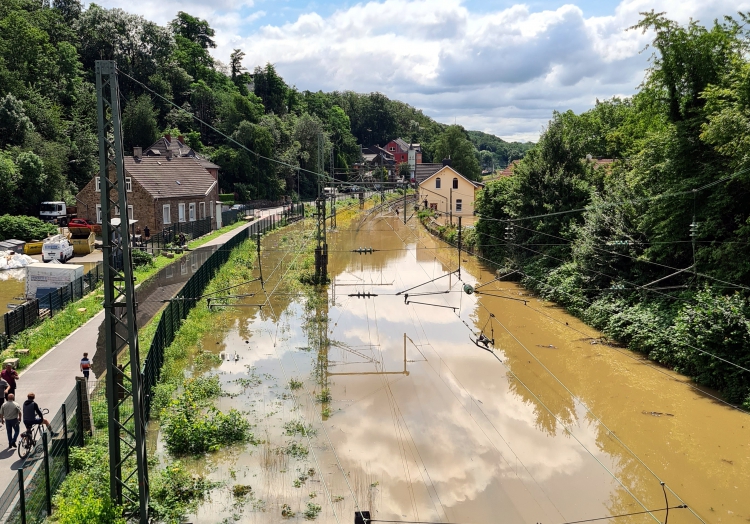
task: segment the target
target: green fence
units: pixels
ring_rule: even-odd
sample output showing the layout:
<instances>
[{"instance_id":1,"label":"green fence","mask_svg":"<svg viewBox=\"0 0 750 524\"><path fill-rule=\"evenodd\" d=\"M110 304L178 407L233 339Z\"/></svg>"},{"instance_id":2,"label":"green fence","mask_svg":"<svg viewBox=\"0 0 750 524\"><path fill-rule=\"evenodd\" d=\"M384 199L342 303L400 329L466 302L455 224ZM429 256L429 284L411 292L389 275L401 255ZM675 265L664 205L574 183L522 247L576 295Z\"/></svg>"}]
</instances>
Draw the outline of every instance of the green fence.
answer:
<instances>
[{"instance_id":1,"label":"green fence","mask_svg":"<svg viewBox=\"0 0 750 524\"><path fill-rule=\"evenodd\" d=\"M16 524L34 524L43 522L52 510L52 498L69 471L69 453L71 446L84 446L84 433L90 431L107 431L108 411L104 383L92 380L88 382L78 381L65 402L51 421L52 429L59 435L53 438L41 437L34 450L19 468L16 478L0 497L0 522ZM246 240L303 217L304 207L300 205L289 208L284 214L266 217L238 233L213 253L185 284L183 288L164 310L142 368L142 378L145 396L145 409L147 421L150 414L153 389L158 382L166 348L171 344L181 324L195 304L195 298L200 296L217 271L228 260L232 250Z\"/></svg>"},{"instance_id":2,"label":"green fence","mask_svg":"<svg viewBox=\"0 0 750 524\"><path fill-rule=\"evenodd\" d=\"M51 512L53 495L62 483L70 469L69 456L71 447L84 445L84 430L85 382L78 381L66 401L50 422L53 430L58 435L52 438L46 431L40 434L35 447L29 454L16 472L16 477L0 497L0 521L15 524L34 524L43 522ZM21 432L25 429L21 423Z\"/></svg>"}]
</instances>

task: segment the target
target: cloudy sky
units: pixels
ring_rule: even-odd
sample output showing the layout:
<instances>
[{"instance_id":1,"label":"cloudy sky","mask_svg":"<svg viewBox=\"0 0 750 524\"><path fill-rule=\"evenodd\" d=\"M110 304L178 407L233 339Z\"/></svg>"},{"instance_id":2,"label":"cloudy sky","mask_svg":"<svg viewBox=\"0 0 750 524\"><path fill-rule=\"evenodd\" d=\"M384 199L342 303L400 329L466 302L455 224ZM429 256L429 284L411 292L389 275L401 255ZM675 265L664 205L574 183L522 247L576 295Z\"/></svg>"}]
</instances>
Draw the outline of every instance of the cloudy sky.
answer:
<instances>
[{"instance_id":1,"label":"cloudy sky","mask_svg":"<svg viewBox=\"0 0 750 524\"><path fill-rule=\"evenodd\" d=\"M560 0L532 0L522 3L511 0L383 0L367 2L309 0L96 0L102 6L123 8L160 23L167 23L180 9L205 19L217 30L215 57L226 63L233 48L243 49L247 69L271 61L287 82L302 90L333 90L378 91L412 105L441 122L456 123L513 140L535 140L554 110L584 111L599 99L632 94L643 79L650 51L643 51L651 36L627 29L639 20L639 12L655 9L684 24L691 18L710 25L717 18L750 10L750 0L575 0L571 4Z\"/></svg>"}]
</instances>

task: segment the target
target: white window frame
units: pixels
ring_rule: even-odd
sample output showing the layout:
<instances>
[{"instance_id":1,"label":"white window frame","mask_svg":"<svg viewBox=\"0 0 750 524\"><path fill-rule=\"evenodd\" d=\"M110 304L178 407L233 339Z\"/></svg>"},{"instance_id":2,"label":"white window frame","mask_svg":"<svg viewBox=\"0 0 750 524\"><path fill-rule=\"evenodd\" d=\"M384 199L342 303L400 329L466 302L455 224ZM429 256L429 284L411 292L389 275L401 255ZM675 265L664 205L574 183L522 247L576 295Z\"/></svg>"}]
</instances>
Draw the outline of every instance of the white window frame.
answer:
<instances>
[{"instance_id":1,"label":"white window frame","mask_svg":"<svg viewBox=\"0 0 750 524\"><path fill-rule=\"evenodd\" d=\"M196 204L194 203L189 203L188 208L188 219L191 223L192 222L196 221Z\"/></svg>"},{"instance_id":2,"label":"white window frame","mask_svg":"<svg viewBox=\"0 0 750 524\"><path fill-rule=\"evenodd\" d=\"M101 206L100 204L96 204L95 208L96 216L96 223L101 224L102 222L102 211Z\"/></svg>"},{"instance_id":3,"label":"white window frame","mask_svg":"<svg viewBox=\"0 0 750 524\"><path fill-rule=\"evenodd\" d=\"M215 201L211 200L209 206L209 214L212 219L214 216L214 202Z\"/></svg>"},{"instance_id":4,"label":"white window frame","mask_svg":"<svg viewBox=\"0 0 750 524\"><path fill-rule=\"evenodd\" d=\"M435 188L437 189L441 189L441 178L439 177L437 177L435 181Z\"/></svg>"},{"instance_id":5,"label":"white window frame","mask_svg":"<svg viewBox=\"0 0 750 524\"><path fill-rule=\"evenodd\" d=\"M186 222L185 207L185 203L178 203L178 222L182 223Z\"/></svg>"},{"instance_id":6,"label":"white window frame","mask_svg":"<svg viewBox=\"0 0 750 524\"><path fill-rule=\"evenodd\" d=\"M126 192L132 192L132 177L125 177Z\"/></svg>"},{"instance_id":7,"label":"white window frame","mask_svg":"<svg viewBox=\"0 0 750 524\"><path fill-rule=\"evenodd\" d=\"M101 192L100 181L101 181L99 175L97 175L94 177L95 181L95 191L97 192Z\"/></svg>"},{"instance_id":8,"label":"white window frame","mask_svg":"<svg viewBox=\"0 0 750 524\"><path fill-rule=\"evenodd\" d=\"M455 204L455 211L458 212L462 212L462 199L456 199Z\"/></svg>"},{"instance_id":9,"label":"white window frame","mask_svg":"<svg viewBox=\"0 0 750 524\"><path fill-rule=\"evenodd\" d=\"M199 215L200 219L204 219L206 218L206 214L205 210L206 204L205 202L200 202L199 205Z\"/></svg>"},{"instance_id":10,"label":"white window frame","mask_svg":"<svg viewBox=\"0 0 750 524\"><path fill-rule=\"evenodd\" d=\"M171 208L170 204L164 204L163 207L162 219L163 219L163 225L167 225L171 224ZM164 220L165 216L168 220Z\"/></svg>"},{"instance_id":11,"label":"white window frame","mask_svg":"<svg viewBox=\"0 0 750 524\"><path fill-rule=\"evenodd\" d=\"M127 206L128 210L128 214L127 219L130 220L134 220L134 209L133 205L129 205Z\"/></svg>"},{"instance_id":12,"label":"white window frame","mask_svg":"<svg viewBox=\"0 0 750 524\"><path fill-rule=\"evenodd\" d=\"M114 208L114 216L120 216L120 212L119 205L115 205Z\"/></svg>"}]
</instances>

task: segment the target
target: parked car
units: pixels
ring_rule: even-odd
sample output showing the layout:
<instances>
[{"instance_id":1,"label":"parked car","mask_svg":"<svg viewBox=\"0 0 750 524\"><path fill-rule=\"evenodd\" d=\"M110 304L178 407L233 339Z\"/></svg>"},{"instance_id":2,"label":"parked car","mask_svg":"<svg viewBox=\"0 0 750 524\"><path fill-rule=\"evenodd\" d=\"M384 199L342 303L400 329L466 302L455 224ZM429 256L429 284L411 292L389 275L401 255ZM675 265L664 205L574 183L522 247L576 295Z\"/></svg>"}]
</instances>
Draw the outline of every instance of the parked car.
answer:
<instances>
[{"instance_id":1,"label":"parked car","mask_svg":"<svg viewBox=\"0 0 750 524\"><path fill-rule=\"evenodd\" d=\"M46 263L54 260L58 260L62 263L64 263L72 258L74 253L73 246L67 238L62 237L58 237L42 245L42 260Z\"/></svg>"},{"instance_id":2,"label":"parked car","mask_svg":"<svg viewBox=\"0 0 750 524\"><path fill-rule=\"evenodd\" d=\"M229 208L231 209L229 210L240 210L244 208L244 205L240 204L235 204Z\"/></svg>"},{"instance_id":3,"label":"parked car","mask_svg":"<svg viewBox=\"0 0 750 524\"><path fill-rule=\"evenodd\" d=\"M86 228L90 230L94 230L94 224L85 219L79 218L74 218L69 220L68 224L68 228Z\"/></svg>"}]
</instances>

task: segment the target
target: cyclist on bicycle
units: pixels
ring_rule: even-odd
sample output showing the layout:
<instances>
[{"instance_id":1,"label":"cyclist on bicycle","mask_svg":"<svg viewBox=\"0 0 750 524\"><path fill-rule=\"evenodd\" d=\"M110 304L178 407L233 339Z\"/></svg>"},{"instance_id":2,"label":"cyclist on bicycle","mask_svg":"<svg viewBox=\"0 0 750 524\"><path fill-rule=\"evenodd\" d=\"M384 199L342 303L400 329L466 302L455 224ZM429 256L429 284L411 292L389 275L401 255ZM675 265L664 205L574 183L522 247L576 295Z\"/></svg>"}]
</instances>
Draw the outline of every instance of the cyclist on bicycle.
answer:
<instances>
[{"instance_id":1,"label":"cyclist on bicycle","mask_svg":"<svg viewBox=\"0 0 750 524\"><path fill-rule=\"evenodd\" d=\"M48 420L44 419L43 414L37 403L35 401L35 394L32 392L27 395L27 399L24 403L22 408L23 414L23 422L29 432L32 430L34 425L39 425L44 424L52 436L56 436L56 433L52 431L52 429Z\"/></svg>"}]
</instances>

